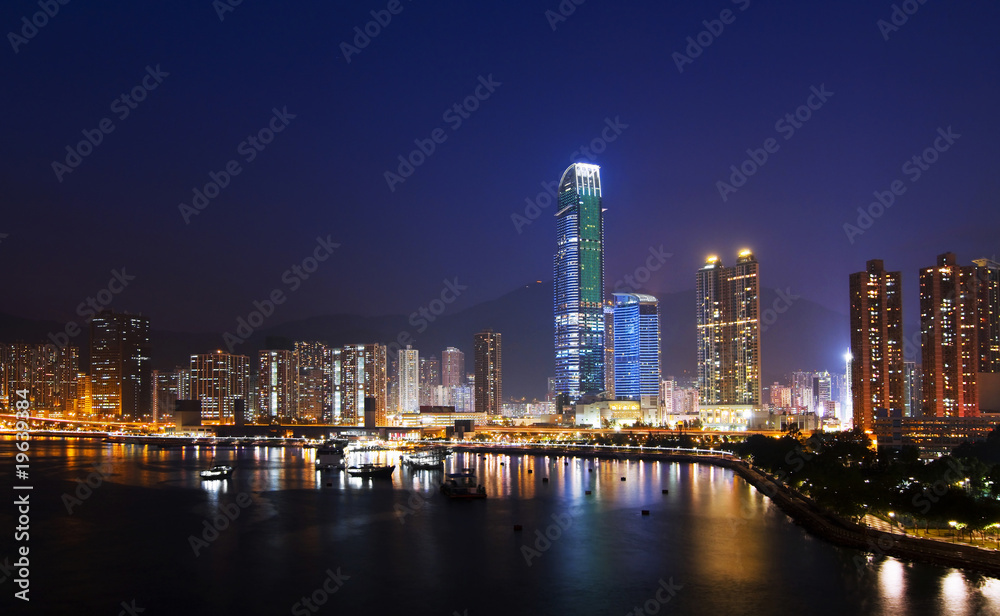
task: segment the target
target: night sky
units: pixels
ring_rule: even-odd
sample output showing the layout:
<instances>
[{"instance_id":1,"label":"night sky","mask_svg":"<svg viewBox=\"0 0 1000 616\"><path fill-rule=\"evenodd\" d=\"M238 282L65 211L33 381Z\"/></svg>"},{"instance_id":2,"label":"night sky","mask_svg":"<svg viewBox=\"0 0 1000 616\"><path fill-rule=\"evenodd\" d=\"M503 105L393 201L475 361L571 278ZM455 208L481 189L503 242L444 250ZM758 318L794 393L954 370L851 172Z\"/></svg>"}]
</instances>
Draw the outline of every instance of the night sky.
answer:
<instances>
[{"instance_id":1,"label":"night sky","mask_svg":"<svg viewBox=\"0 0 1000 616\"><path fill-rule=\"evenodd\" d=\"M115 268L135 277L111 305L148 315L155 329L224 332L276 287L289 294L271 323L333 313L406 314L440 296L445 278L467 287L449 311L498 297L527 282L551 278L555 238L552 206L519 230L512 219L574 160L600 164L604 189L607 286L645 264L651 248L672 254L640 290L656 294L690 289L706 254L718 253L729 266L740 248L751 247L761 262L762 286L784 288L846 314L848 276L874 257L903 272L907 320L916 323L917 268L932 265L937 254L954 250L961 262L998 253L1000 132L996 1L906 3L906 22L891 31L892 2L616 2L588 0L557 21L560 2L269 2L245 0L221 17L211 0L155 2L70 2L28 39L13 42L8 33L1 55L3 144L0 243L4 313L63 321L74 318L77 304L106 286ZM844 223L858 224L858 211L898 180L905 191L861 234L848 237ZM770 138L777 148L744 185L722 198L718 185ZM185 218L179 209L233 160L240 171L204 209ZM340 245L293 292L285 271L313 253L319 236ZM37 1L13 0L0 6L2 32L22 33L23 19L40 11ZM113 128L70 172L53 170L106 117ZM384 174L436 135L435 151L391 190ZM364 48L344 50L387 5L399 11ZM700 52L688 43L726 11L722 32ZM949 147L924 169L903 165L936 143ZM244 141L270 125L282 128L261 150ZM811 101L799 129L779 120ZM130 107L120 97L138 87L143 100ZM471 95L472 113L447 111ZM587 159L579 150L597 139L600 152Z\"/></svg>"}]
</instances>

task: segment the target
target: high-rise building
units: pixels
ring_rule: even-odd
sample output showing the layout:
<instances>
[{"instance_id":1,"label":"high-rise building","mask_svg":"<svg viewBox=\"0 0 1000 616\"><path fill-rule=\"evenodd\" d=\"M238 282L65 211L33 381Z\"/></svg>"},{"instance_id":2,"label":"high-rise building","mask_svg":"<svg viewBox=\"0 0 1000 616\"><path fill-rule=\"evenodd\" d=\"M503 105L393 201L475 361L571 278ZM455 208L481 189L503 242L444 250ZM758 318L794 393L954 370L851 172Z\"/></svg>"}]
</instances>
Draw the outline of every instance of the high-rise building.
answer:
<instances>
[{"instance_id":1,"label":"high-rise building","mask_svg":"<svg viewBox=\"0 0 1000 616\"><path fill-rule=\"evenodd\" d=\"M613 314L615 391L617 399L641 401L641 408L654 408L659 406L658 401L660 382L660 358L658 300L651 295L628 293L615 293Z\"/></svg>"},{"instance_id":2,"label":"high-rise building","mask_svg":"<svg viewBox=\"0 0 1000 616\"><path fill-rule=\"evenodd\" d=\"M924 414L939 417L979 416L977 384L977 375L980 353L979 339L978 290L975 266L958 266L953 252L937 256L937 266L920 269L920 296Z\"/></svg>"},{"instance_id":3,"label":"high-rise building","mask_svg":"<svg viewBox=\"0 0 1000 616\"><path fill-rule=\"evenodd\" d=\"M419 397L421 406L428 406L432 405L433 393L433 388L440 384L440 365L436 356L432 356L428 358L421 357L419 362L420 366L420 382Z\"/></svg>"},{"instance_id":4,"label":"high-rise building","mask_svg":"<svg viewBox=\"0 0 1000 616\"><path fill-rule=\"evenodd\" d=\"M851 374L854 426L867 431L873 430L875 413L880 410L900 410L904 409L903 384L904 377L901 272L886 272L883 260L869 260L865 271L850 274Z\"/></svg>"},{"instance_id":5,"label":"high-rise building","mask_svg":"<svg viewBox=\"0 0 1000 616\"><path fill-rule=\"evenodd\" d=\"M750 250L741 250L733 267L724 267L717 256L710 256L705 265L698 271L696 284L697 314L698 387L701 405L761 405L760 311L759 306L759 264Z\"/></svg>"},{"instance_id":6,"label":"high-rise building","mask_svg":"<svg viewBox=\"0 0 1000 616\"><path fill-rule=\"evenodd\" d=\"M192 355L190 363L190 399L201 401L202 419L212 422L227 424L235 422L236 399L244 399L244 407L251 392L250 385L250 362L248 356L231 354L221 351L212 353Z\"/></svg>"},{"instance_id":7,"label":"high-rise building","mask_svg":"<svg viewBox=\"0 0 1000 616\"><path fill-rule=\"evenodd\" d=\"M502 351L501 334L488 329L478 332L474 337L475 377L475 412L491 415L500 415L502 410Z\"/></svg>"},{"instance_id":8,"label":"high-rise building","mask_svg":"<svg viewBox=\"0 0 1000 616\"><path fill-rule=\"evenodd\" d=\"M770 387L769 393L770 395L770 404L777 409L789 409L792 405L792 387L783 386L776 382Z\"/></svg>"},{"instance_id":9,"label":"high-rise building","mask_svg":"<svg viewBox=\"0 0 1000 616\"><path fill-rule=\"evenodd\" d=\"M602 193L599 167L591 164L575 163L566 169L560 181L558 191L558 208L556 214L557 248L554 259L554 302L556 393L574 404L582 395L599 393L604 390L604 266Z\"/></svg>"},{"instance_id":10,"label":"high-rise building","mask_svg":"<svg viewBox=\"0 0 1000 616\"><path fill-rule=\"evenodd\" d=\"M922 413L922 394L918 368L916 363L911 361L904 361L903 386L903 417L920 417Z\"/></svg>"},{"instance_id":11,"label":"high-rise building","mask_svg":"<svg viewBox=\"0 0 1000 616\"><path fill-rule=\"evenodd\" d=\"M419 413L419 380L420 375L419 366L419 351L411 348L411 345L407 345L406 349L401 349L398 354L398 392L399 398L398 413Z\"/></svg>"},{"instance_id":12,"label":"high-rise building","mask_svg":"<svg viewBox=\"0 0 1000 616\"><path fill-rule=\"evenodd\" d=\"M296 368L296 403L297 415L302 419L317 422L332 420L332 406L333 378L331 349L325 343L313 341L295 341L294 346L294 361Z\"/></svg>"},{"instance_id":13,"label":"high-rise building","mask_svg":"<svg viewBox=\"0 0 1000 616\"><path fill-rule=\"evenodd\" d=\"M465 369L465 356L463 352L454 347L447 347L442 354L442 380L441 384L445 387L456 387L462 385L464 381Z\"/></svg>"},{"instance_id":14,"label":"high-rise building","mask_svg":"<svg viewBox=\"0 0 1000 616\"><path fill-rule=\"evenodd\" d=\"M258 354L257 387L256 391L258 403L257 410L263 421L279 420L285 422L297 416L295 405L296 399L296 371L294 353L289 350L260 350Z\"/></svg>"},{"instance_id":15,"label":"high-rise building","mask_svg":"<svg viewBox=\"0 0 1000 616\"><path fill-rule=\"evenodd\" d=\"M978 259L973 261L976 267L976 277L978 281L979 353L979 372L988 373L995 373L1000 372L1000 263L989 259Z\"/></svg>"},{"instance_id":16,"label":"high-rise building","mask_svg":"<svg viewBox=\"0 0 1000 616\"><path fill-rule=\"evenodd\" d=\"M76 407L79 366L79 348L74 346L59 347L51 344L40 345L17 343L10 345L0 345L0 408L10 408L17 399L17 390L27 390L27 395L33 415L62 417L73 413Z\"/></svg>"},{"instance_id":17,"label":"high-rise building","mask_svg":"<svg viewBox=\"0 0 1000 616\"><path fill-rule=\"evenodd\" d=\"M377 425L385 425L387 409L387 349L383 344L363 344L347 345L339 349L333 349L334 399L333 417L335 422L345 425L364 425L364 401L366 397L375 399L375 418Z\"/></svg>"},{"instance_id":18,"label":"high-rise building","mask_svg":"<svg viewBox=\"0 0 1000 616\"><path fill-rule=\"evenodd\" d=\"M607 397L612 399L616 397L615 384L616 375L615 366L615 346L614 301L608 301L604 307L604 373L605 377L604 388L604 392Z\"/></svg>"},{"instance_id":19,"label":"high-rise building","mask_svg":"<svg viewBox=\"0 0 1000 616\"><path fill-rule=\"evenodd\" d=\"M91 347L90 355L93 405L95 413L101 416L112 416L138 421L148 415L151 399L151 377L149 331L149 321L141 316L103 311L90 321Z\"/></svg>"},{"instance_id":20,"label":"high-rise building","mask_svg":"<svg viewBox=\"0 0 1000 616\"><path fill-rule=\"evenodd\" d=\"M387 346L375 343L365 344L365 396L374 399L375 422L378 427L387 425L388 402L387 397L388 386L387 371Z\"/></svg>"},{"instance_id":21,"label":"high-rise building","mask_svg":"<svg viewBox=\"0 0 1000 616\"><path fill-rule=\"evenodd\" d=\"M165 371L153 370L151 374L151 381L153 389L151 404L151 412L154 423L172 423L176 401L182 398L180 394L181 388L181 373L184 369L176 368L172 371Z\"/></svg>"},{"instance_id":22,"label":"high-rise building","mask_svg":"<svg viewBox=\"0 0 1000 616\"><path fill-rule=\"evenodd\" d=\"M827 403L833 399L832 392L832 381L831 376L827 371L815 373L812 378L812 407L809 409L818 415L823 416L827 407Z\"/></svg>"}]
</instances>

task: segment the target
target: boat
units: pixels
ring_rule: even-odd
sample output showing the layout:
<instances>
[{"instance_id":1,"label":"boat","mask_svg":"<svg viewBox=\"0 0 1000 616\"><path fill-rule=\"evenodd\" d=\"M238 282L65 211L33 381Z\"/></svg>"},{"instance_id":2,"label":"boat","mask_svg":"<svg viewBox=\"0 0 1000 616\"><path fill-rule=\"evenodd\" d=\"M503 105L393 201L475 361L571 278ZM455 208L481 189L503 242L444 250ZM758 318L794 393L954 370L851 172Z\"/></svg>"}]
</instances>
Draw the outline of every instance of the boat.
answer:
<instances>
[{"instance_id":1,"label":"boat","mask_svg":"<svg viewBox=\"0 0 1000 616\"><path fill-rule=\"evenodd\" d=\"M317 470L342 470L344 467L344 456L343 449L335 446L325 445L316 450L316 466Z\"/></svg>"},{"instance_id":2,"label":"boat","mask_svg":"<svg viewBox=\"0 0 1000 616\"><path fill-rule=\"evenodd\" d=\"M232 475L234 468L226 465L216 465L210 469L201 471L199 476L204 480L228 479Z\"/></svg>"},{"instance_id":3,"label":"boat","mask_svg":"<svg viewBox=\"0 0 1000 616\"><path fill-rule=\"evenodd\" d=\"M443 470L445 459L451 452L446 449L440 448L422 450L410 455L402 455L402 464L407 466L414 470Z\"/></svg>"},{"instance_id":4,"label":"boat","mask_svg":"<svg viewBox=\"0 0 1000 616\"><path fill-rule=\"evenodd\" d=\"M349 467L347 470L348 474L355 477L370 478L390 478L395 468L394 464L390 466L371 464L361 464L363 465Z\"/></svg>"},{"instance_id":5,"label":"boat","mask_svg":"<svg viewBox=\"0 0 1000 616\"><path fill-rule=\"evenodd\" d=\"M481 499L486 498L486 492L484 486L476 484L474 472L472 469L464 469L459 473L453 473L447 474L444 482L441 487L441 491L450 498L455 499Z\"/></svg>"}]
</instances>

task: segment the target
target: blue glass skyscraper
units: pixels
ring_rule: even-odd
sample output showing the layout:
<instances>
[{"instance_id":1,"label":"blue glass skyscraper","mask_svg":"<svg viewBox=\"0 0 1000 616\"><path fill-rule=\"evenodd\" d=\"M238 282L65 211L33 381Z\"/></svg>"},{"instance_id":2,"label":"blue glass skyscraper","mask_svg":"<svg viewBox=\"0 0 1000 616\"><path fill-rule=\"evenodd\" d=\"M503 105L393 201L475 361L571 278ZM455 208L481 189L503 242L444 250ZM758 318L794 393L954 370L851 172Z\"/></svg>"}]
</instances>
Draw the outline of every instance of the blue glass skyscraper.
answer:
<instances>
[{"instance_id":1,"label":"blue glass skyscraper","mask_svg":"<svg viewBox=\"0 0 1000 616\"><path fill-rule=\"evenodd\" d=\"M558 187L558 209L556 213L557 249L554 259L554 316L555 324L556 394L564 396L572 403L584 395L600 393L604 390L604 329L603 296L604 285L602 197L599 166L575 162L564 173Z\"/></svg>"},{"instance_id":2,"label":"blue glass skyscraper","mask_svg":"<svg viewBox=\"0 0 1000 616\"><path fill-rule=\"evenodd\" d=\"M634 400L649 403L659 395L660 377L660 358L658 302L655 297L643 294L614 293L614 351L615 395L618 400Z\"/></svg>"}]
</instances>

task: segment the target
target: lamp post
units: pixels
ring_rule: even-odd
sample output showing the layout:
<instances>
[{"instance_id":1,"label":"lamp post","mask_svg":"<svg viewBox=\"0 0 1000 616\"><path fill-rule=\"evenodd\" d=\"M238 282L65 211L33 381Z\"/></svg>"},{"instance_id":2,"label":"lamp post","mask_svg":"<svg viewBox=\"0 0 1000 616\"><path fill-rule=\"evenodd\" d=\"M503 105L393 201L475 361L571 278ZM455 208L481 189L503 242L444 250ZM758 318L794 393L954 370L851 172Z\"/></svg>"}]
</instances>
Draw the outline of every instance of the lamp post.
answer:
<instances>
[{"instance_id":1,"label":"lamp post","mask_svg":"<svg viewBox=\"0 0 1000 616\"><path fill-rule=\"evenodd\" d=\"M894 532L893 528L895 524L895 513L890 511L888 515L890 519L890 533L893 534Z\"/></svg>"}]
</instances>

